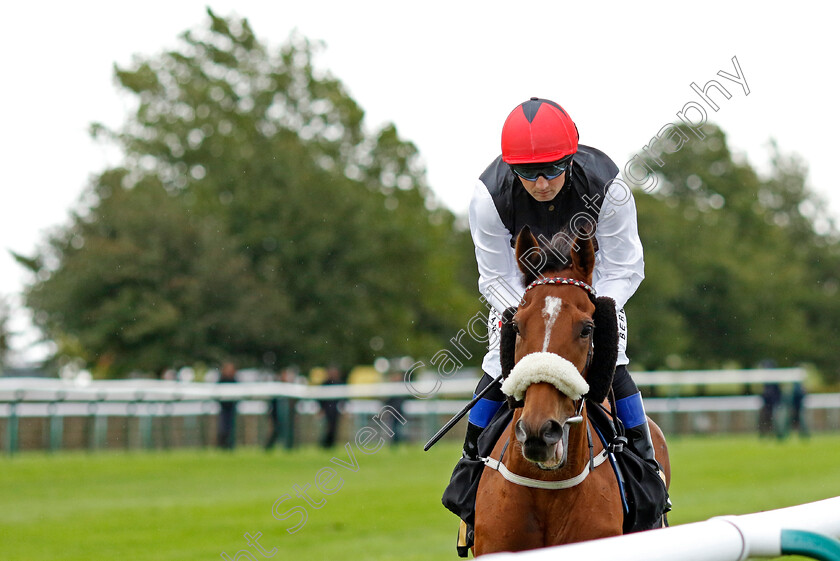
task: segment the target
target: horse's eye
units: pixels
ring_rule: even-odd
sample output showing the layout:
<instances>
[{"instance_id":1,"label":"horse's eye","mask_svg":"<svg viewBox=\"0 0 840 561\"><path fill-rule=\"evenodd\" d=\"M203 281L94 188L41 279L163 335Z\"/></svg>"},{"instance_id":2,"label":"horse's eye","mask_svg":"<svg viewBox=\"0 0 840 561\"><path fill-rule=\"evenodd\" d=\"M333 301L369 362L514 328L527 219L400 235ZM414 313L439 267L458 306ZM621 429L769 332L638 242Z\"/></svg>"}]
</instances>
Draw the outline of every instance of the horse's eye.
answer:
<instances>
[{"instance_id":1,"label":"horse's eye","mask_svg":"<svg viewBox=\"0 0 840 561\"><path fill-rule=\"evenodd\" d=\"M582 329L580 335L581 338L587 338L591 336L595 327L591 324L586 324Z\"/></svg>"},{"instance_id":2,"label":"horse's eye","mask_svg":"<svg viewBox=\"0 0 840 561\"><path fill-rule=\"evenodd\" d=\"M512 320L511 325L513 332L517 334L517 335L521 333L520 332L519 326L514 320L513 322Z\"/></svg>"}]
</instances>

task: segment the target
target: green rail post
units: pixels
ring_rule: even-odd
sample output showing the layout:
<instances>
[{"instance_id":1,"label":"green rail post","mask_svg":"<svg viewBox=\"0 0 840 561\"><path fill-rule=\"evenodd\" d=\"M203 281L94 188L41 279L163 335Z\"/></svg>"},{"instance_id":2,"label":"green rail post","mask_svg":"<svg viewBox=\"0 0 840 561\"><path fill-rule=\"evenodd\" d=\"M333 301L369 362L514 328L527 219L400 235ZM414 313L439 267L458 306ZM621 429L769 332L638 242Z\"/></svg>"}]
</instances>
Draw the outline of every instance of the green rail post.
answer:
<instances>
[{"instance_id":1,"label":"green rail post","mask_svg":"<svg viewBox=\"0 0 840 561\"><path fill-rule=\"evenodd\" d=\"M126 414L124 426L124 432L123 436L124 440L124 446L127 451L131 448L131 436L133 419L137 419L138 402L136 401L131 401L126 404Z\"/></svg>"},{"instance_id":2,"label":"green rail post","mask_svg":"<svg viewBox=\"0 0 840 561\"><path fill-rule=\"evenodd\" d=\"M107 445L108 421L108 416L100 414L102 404L106 398L106 394L100 393L97 397L98 403L97 408L94 414L93 435L94 442L93 449L104 449Z\"/></svg>"},{"instance_id":3,"label":"green rail post","mask_svg":"<svg viewBox=\"0 0 840 561\"><path fill-rule=\"evenodd\" d=\"M157 404L154 402L147 402L147 410L145 415L139 417L141 442L143 448L149 450L154 448L154 436L153 432L154 418L156 416Z\"/></svg>"},{"instance_id":4,"label":"green rail post","mask_svg":"<svg viewBox=\"0 0 840 561\"><path fill-rule=\"evenodd\" d=\"M63 441L63 416L58 414L58 407L59 402L53 401L48 404L49 425L48 440L48 449L50 453L52 453L61 448ZM59 400L63 399L63 397L59 396Z\"/></svg>"},{"instance_id":5,"label":"green rail post","mask_svg":"<svg viewBox=\"0 0 840 561\"><path fill-rule=\"evenodd\" d=\"M285 398L280 400L283 421L283 431L284 447L289 450L293 449L295 446L295 417L297 400L290 398Z\"/></svg>"},{"instance_id":6,"label":"green rail post","mask_svg":"<svg viewBox=\"0 0 840 561\"><path fill-rule=\"evenodd\" d=\"M245 429L244 416L243 418L239 411L239 406L241 402L238 400L234 402L233 412L234 410L232 425L231 429L233 441L231 447L235 448L239 445L244 443Z\"/></svg>"},{"instance_id":7,"label":"green rail post","mask_svg":"<svg viewBox=\"0 0 840 561\"><path fill-rule=\"evenodd\" d=\"M16 400L9 403L9 415L7 421L7 451L10 456L15 454L18 450L19 442L19 433L17 409L19 402L16 395Z\"/></svg>"},{"instance_id":8,"label":"green rail post","mask_svg":"<svg viewBox=\"0 0 840 561\"><path fill-rule=\"evenodd\" d=\"M257 415L256 424L256 441L257 446L263 446L266 441L267 429L267 419L270 408L269 400L262 400L262 402L266 404L266 414L261 415Z\"/></svg>"},{"instance_id":9,"label":"green rail post","mask_svg":"<svg viewBox=\"0 0 840 561\"><path fill-rule=\"evenodd\" d=\"M813 532L800 530L787 530L783 529L781 532L781 551L783 555L798 555L822 561L840 561L840 541L824 535Z\"/></svg>"},{"instance_id":10,"label":"green rail post","mask_svg":"<svg viewBox=\"0 0 840 561\"><path fill-rule=\"evenodd\" d=\"M183 416L181 444L187 446L200 445L201 438L199 431L201 412L195 415L186 414Z\"/></svg>"},{"instance_id":11,"label":"green rail post","mask_svg":"<svg viewBox=\"0 0 840 561\"><path fill-rule=\"evenodd\" d=\"M670 386L668 392L667 411L664 416L666 420L666 426L661 429L666 433L664 434L675 435L678 433L678 415L676 405L676 400L678 400L680 396L680 390L675 386Z\"/></svg>"},{"instance_id":12,"label":"green rail post","mask_svg":"<svg viewBox=\"0 0 840 561\"><path fill-rule=\"evenodd\" d=\"M427 440L436 434L442 423L444 423L449 419L446 417L440 419L440 413L438 409L442 402L440 401L435 402L431 401L427 401L426 404L430 406L429 408L423 416L424 434L424 440Z\"/></svg>"},{"instance_id":13,"label":"green rail post","mask_svg":"<svg viewBox=\"0 0 840 561\"><path fill-rule=\"evenodd\" d=\"M87 404L87 415L85 418L83 433L85 443L86 441L88 452L92 451L95 447L94 428L94 423L97 406L97 402L93 401Z\"/></svg>"},{"instance_id":14,"label":"green rail post","mask_svg":"<svg viewBox=\"0 0 840 561\"><path fill-rule=\"evenodd\" d=\"M210 442L210 438L208 433L209 421L209 417L213 409L213 402L205 400L201 402L201 410L199 418L199 434L200 440L199 445L203 448L207 448Z\"/></svg>"},{"instance_id":15,"label":"green rail post","mask_svg":"<svg viewBox=\"0 0 840 561\"><path fill-rule=\"evenodd\" d=\"M171 448L173 444L172 431L173 433L173 418L174 405L172 401L163 402L162 409L163 407L163 417L160 424L161 439L163 449L167 450ZM175 399L179 399L176 396Z\"/></svg>"}]
</instances>

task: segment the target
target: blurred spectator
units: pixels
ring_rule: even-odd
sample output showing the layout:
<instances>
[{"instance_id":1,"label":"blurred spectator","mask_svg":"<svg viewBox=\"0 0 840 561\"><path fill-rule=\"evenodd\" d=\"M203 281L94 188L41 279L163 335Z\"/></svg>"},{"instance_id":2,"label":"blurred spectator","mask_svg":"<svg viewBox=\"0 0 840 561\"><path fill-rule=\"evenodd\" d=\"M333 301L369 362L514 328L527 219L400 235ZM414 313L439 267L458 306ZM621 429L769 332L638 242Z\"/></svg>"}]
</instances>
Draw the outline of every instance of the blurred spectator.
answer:
<instances>
[{"instance_id":1,"label":"blurred spectator","mask_svg":"<svg viewBox=\"0 0 840 561\"><path fill-rule=\"evenodd\" d=\"M403 441L403 424L397 421L396 417L389 415L386 417L388 426L393 433L391 444L394 447ZM386 405L394 408L400 415L404 417L403 412L403 406L407 398L401 395L391 396L386 400ZM390 373L389 382L394 383L400 383L404 381L403 374L398 371Z\"/></svg>"},{"instance_id":2,"label":"blurred spectator","mask_svg":"<svg viewBox=\"0 0 840 561\"><path fill-rule=\"evenodd\" d=\"M338 425L340 417L340 405L343 400L334 399L320 400L320 407L325 419L324 433L321 442L321 446L325 448L330 448L334 446L338 430ZM338 385L343 383L340 370L335 366L331 366L327 369L326 378L322 385Z\"/></svg>"},{"instance_id":3,"label":"blurred spectator","mask_svg":"<svg viewBox=\"0 0 840 561\"><path fill-rule=\"evenodd\" d=\"M269 421L270 431L268 438L264 445L265 451L270 451L274 446L280 434L280 428L281 422L280 417L281 413L280 408L280 397L273 395L267 402L268 409L267 413ZM280 381L280 376L274 375L270 381Z\"/></svg>"},{"instance_id":4,"label":"blurred spectator","mask_svg":"<svg viewBox=\"0 0 840 561\"><path fill-rule=\"evenodd\" d=\"M290 404L289 400L274 395L268 402L268 414L271 431L265 445L265 450L269 451L273 448L284 429L291 430L291 427L284 427L288 421L288 416ZM298 383L298 371L294 368L290 367L284 369L279 376L275 376L275 381L286 383Z\"/></svg>"},{"instance_id":5,"label":"blurred spectator","mask_svg":"<svg viewBox=\"0 0 840 561\"><path fill-rule=\"evenodd\" d=\"M220 402L220 410L218 422L217 443L220 448L227 449L233 449L235 445L235 436L236 408L237 404L236 400L228 399L222 399ZM227 361L222 366L220 376L218 383L236 383L236 377L237 369L233 362Z\"/></svg>"},{"instance_id":6,"label":"blurred spectator","mask_svg":"<svg viewBox=\"0 0 840 561\"><path fill-rule=\"evenodd\" d=\"M777 383L767 383L764 387L762 398L763 404L759 414L759 435L762 437L775 435L779 438L781 435L777 426L776 415L778 406L781 404L782 396L780 385Z\"/></svg>"},{"instance_id":7,"label":"blurred spectator","mask_svg":"<svg viewBox=\"0 0 840 561\"><path fill-rule=\"evenodd\" d=\"M806 392L801 382L796 382L793 387L791 398L790 415L788 425L788 432L795 430L799 432L800 436L808 438L809 434L807 424L804 415L804 403L806 396Z\"/></svg>"},{"instance_id":8,"label":"blurred spectator","mask_svg":"<svg viewBox=\"0 0 840 561\"><path fill-rule=\"evenodd\" d=\"M280 381L284 383L305 383L305 378L301 377L299 369L294 366L284 368L280 375Z\"/></svg>"}]
</instances>

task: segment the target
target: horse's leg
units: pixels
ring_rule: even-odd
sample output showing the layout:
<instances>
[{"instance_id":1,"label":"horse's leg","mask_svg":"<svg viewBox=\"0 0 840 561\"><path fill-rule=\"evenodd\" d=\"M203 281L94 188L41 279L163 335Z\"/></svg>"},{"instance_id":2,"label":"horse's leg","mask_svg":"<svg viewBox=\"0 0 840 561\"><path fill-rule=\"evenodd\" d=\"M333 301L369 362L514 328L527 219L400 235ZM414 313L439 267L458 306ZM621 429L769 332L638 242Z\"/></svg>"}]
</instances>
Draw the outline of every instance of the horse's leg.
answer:
<instances>
[{"instance_id":1,"label":"horse's leg","mask_svg":"<svg viewBox=\"0 0 840 561\"><path fill-rule=\"evenodd\" d=\"M656 458L662 468L665 475L666 488L670 486L671 472L669 454L666 441L663 433L655 422L648 418L648 422Z\"/></svg>"},{"instance_id":2,"label":"horse's leg","mask_svg":"<svg viewBox=\"0 0 840 561\"><path fill-rule=\"evenodd\" d=\"M485 467L480 480L476 495L473 555L478 555L495 552L533 549L544 546L543 535L538 522L528 489L510 484L494 469ZM521 414L521 408L515 414L510 426L495 445L492 455L495 459L500 459L505 442L516 442L512 427ZM508 446L505 458L509 458L516 444Z\"/></svg>"},{"instance_id":3,"label":"horse's leg","mask_svg":"<svg viewBox=\"0 0 840 561\"><path fill-rule=\"evenodd\" d=\"M544 534L527 489L512 486L493 470L487 467L479 486L476 505L474 556L497 552L530 550L545 546Z\"/></svg>"},{"instance_id":4,"label":"horse's leg","mask_svg":"<svg viewBox=\"0 0 840 561\"><path fill-rule=\"evenodd\" d=\"M649 427L657 461L661 464L665 479L666 488L670 488L671 474L671 470L669 454L666 441L663 433L655 422L648 418ZM662 518L662 526L668 526L666 513Z\"/></svg>"},{"instance_id":5,"label":"horse's leg","mask_svg":"<svg viewBox=\"0 0 840 561\"><path fill-rule=\"evenodd\" d=\"M623 517L623 506L615 474L608 464L597 468L580 484L574 488L556 492L550 501L543 505L544 510L543 519L547 522L546 545L556 545L590 540L619 535L622 533Z\"/></svg>"}]
</instances>

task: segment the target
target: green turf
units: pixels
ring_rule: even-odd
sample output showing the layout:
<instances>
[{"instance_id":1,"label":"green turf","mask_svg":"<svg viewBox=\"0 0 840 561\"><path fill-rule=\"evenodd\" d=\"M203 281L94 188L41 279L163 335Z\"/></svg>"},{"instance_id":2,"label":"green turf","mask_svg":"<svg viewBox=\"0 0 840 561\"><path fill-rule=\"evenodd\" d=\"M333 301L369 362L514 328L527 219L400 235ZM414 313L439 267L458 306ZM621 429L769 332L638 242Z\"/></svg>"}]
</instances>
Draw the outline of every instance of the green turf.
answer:
<instances>
[{"instance_id":1,"label":"green turf","mask_svg":"<svg viewBox=\"0 0 840 561\"><path fill-rule=\"evenodd\" d=\"M440 506L439 498L458 453L458 447L444 443L423 454L419 445L392 450L387 447L367 456L354 447L357 472L329 463L332 456L351 462L343 447L327 452L314 449L270 453L248 448L231 453L212 451L175 451L169 452L24 454L0 460L0 560L179 560L220 559L223 551L232 558L247 546L243 534L262 532L260 542L268 550L279 549L275 559L318 560L412 560L455 559L453 543L457 519ZM674 509L671 518L673 524L702 520L714 515L737 514L776 508L840 495L840 436L817 436L808 441L760 441L754 437L683 438L671 440ZM296 505L306 507L308 522L295 534L286 532L300 517L277 520L272 515L272 504L286 493L292 498L278 506L279 515ZM326 496L315 489L316 473L329 465L344 481L335 493ZM322 504L316 509L295 495L294 486L308 490L311 500ZM249 548L258 560L265 557ZM334 478L327 487L340 483Z\"/></svg>"}]
</instances>

